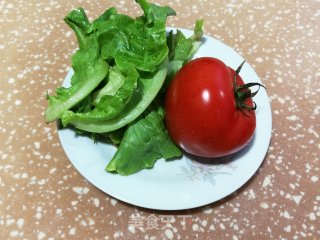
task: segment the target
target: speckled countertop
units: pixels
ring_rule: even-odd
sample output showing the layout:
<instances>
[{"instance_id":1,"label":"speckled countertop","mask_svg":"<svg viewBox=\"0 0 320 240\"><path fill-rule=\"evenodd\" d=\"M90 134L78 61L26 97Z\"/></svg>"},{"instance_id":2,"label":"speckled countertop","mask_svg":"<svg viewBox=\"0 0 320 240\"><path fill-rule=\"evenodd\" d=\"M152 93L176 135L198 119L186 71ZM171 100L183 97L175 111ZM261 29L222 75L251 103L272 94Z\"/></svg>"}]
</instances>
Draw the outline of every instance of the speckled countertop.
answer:
<instances>
[{"instance_id":1,"label":"speckled countertop","mask_svg":"<svg viewBox=\"0 0 320 240\"><path fill-rule=\"evenodd\" d=\"M320 96L320 4L319 0L301 1L255 1L251 0L237 1L178 0L172 1L155 1L156 3L169 5L177 11L177 17L170 18L169 25L191 29L196 19L205 18L205 32L233 47L251 64L267 87L273 114L273 131L269 151L258 173L243 187L227 198L207 206L191 210L178 212L156 211L139 208L121 202L98 190L78 173L65 155L58 138L55 124L45 124L43 112L47 104L45 97L47 91L60 85L70 67L70 55L77 46L73 34L63 21L63 17L72 9L79 6L84 7L92 19L108 7L115 6L128 15L137 15L138 8L134 1L61 1L57 0L37 1L14 1L2 0L0 4L0 66L1 71L0 110L0 239L212 239L320 239L320 138ZM159 219L158 227L141 221L138 229L131 225L133 220Z\"/></svg>"}]
</instances>

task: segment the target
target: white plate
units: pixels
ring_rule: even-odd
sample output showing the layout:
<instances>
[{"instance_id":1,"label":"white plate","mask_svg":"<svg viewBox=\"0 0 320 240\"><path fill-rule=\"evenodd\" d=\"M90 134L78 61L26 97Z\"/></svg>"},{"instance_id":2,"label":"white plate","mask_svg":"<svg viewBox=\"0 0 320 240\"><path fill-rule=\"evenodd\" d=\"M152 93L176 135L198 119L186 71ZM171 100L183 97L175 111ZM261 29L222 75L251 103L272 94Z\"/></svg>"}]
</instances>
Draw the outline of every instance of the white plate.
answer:
<instances>
[{"instance_id":1,"label":"white plate","mask_svg":"<svg viewBox=\"0 0 320 240\"><path fill-rule=\"evenodd\" d=\"M58 131L61 143L68 157L76 169L90 182L99 189L115 198L134 205L147 208L163 210L177 210L194 208L214 202L223 198L240 188L252 177L262 163L268 148L271 135L272 121L270 105L265 89L261 89L254 99L258 107L256 111L257 124L254 138L250 145L240 152L215 164L205 164L191 159L185 156L181 159L167 162L162 159L157 161L153 169L141 171L135 174L126 177L106 172L105 168L117 149L110 145L99 142L95 144L89 137L77 136L73 130L66 128ZM208 56L219 58L235 70L244 59L231 48L219 41L208 36L204 36L205 41L198 51L194 58ZM247 62L241 70L241 75L245 82L261 82L258 76ZM72 74L71 70L64 80L64 86L69 86ZM182 30L185 35L189 36L193 32L186 30Z\"/></svg>"}]
</instances>

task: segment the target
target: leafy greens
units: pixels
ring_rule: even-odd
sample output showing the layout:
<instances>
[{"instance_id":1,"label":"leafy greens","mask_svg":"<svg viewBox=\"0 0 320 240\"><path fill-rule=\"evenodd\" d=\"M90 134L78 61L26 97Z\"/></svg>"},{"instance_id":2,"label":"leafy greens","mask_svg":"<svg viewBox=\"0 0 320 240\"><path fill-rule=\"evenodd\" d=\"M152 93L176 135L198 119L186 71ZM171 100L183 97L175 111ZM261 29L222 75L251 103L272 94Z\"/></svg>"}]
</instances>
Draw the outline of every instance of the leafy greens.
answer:
<instances>
[{"instance_id":1,"label":"leafy greens","mask_svg":"<svg viewBox=\"0 0 320 240\"><path fill-rule=\"evenodd\" d=\"M72 57L73 74L70 88L60 87L56 89L56 95L48 97L48 106L45 112L45 118L48 123L60 119L64 127L72 126L79 132L104 135L119 148L106 168L107 171L116 172L122 175L129 175L146 168L152 168L158 158L168 159L181 156L181 152L171 140L164 125L164 119L163 98L168 84L174 75L192 56L201 44L203 22L197 20L193 36L186 38L178 29L176 33L166 31L166 21L168 16L175 15L175 11L168 6L162 7L143 0L136 0L142 9L143 15L134 19L126 15L119 14L115 8L109 8L91 24L82 8L71 11L64 20L74 31L80 47Z\"/></svg>"}]
</instances>

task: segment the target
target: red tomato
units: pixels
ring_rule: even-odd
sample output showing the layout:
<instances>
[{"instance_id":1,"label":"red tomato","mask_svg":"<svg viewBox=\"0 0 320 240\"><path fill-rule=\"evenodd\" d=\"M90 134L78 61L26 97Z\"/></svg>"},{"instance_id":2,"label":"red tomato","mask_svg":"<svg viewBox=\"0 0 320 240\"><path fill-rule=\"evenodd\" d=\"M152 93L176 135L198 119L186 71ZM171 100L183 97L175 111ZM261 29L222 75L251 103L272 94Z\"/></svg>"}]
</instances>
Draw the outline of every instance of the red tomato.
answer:
<instances>
[{"instance_id":1,"label":"red tomato","mask_svg":"<svg viewBox=\"0 0 320 240\"><path fill-rule=\"evenodd\" d=\"M184 66L176 75L171 82L167 91L165 101L165 107L166 113L165 118L166 126L171 137L175 143L188 153L203 157L219 157L235 153L247 145L255 132L256 122L255 112L247 109L241 109L236 106L236 100L234 92L234 83L235 71L227 66L221 61L214 58L205 57L192 60ZM250 96L243 101L248 106L253 108L255 106ZM243 81L239 75L236 77L237 85L244 85Z\"/></svg>"}]
</instances>

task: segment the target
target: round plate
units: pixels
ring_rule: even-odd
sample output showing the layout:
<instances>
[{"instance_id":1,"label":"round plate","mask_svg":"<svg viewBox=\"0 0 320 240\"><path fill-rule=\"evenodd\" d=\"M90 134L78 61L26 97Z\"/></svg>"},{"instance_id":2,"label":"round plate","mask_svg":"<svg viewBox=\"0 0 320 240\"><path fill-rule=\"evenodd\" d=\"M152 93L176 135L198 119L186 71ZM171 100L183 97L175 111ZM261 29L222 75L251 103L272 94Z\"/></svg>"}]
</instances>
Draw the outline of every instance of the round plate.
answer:
<instances>
[{"instance_id":1,"label":"round plate","mask_svg":"<svg viewBox=\"0 0 320 240\"><path fill-rule=\"evenodd\" d=\"M123 176L106 172L105 168L116 150L114 146L99 142L95 143L89 137L79 136L71 129L67 128L58 130L61 143L68 157L76 169L90 182L99 189L115 198L134 205L146 208L162 210L177 210L194 208L214 202L223 198L240 188L252 177L262 163L268 148L271 135L272 121L270 105L266 91L262 87L254 99L257 104L256 116L257 122L255 135L249 146L238 153L229 157L217 160L213 163L208 163L185 156L181 159L172 161L158 160L153 169L143 170L130 176ZM208 56L219 58L229 66L236 69L244 59L231 48L218 40L205 36L205 41L193 58ZM241 71L241 75L245 82L262 82L250 65L246 62ZM71 70L64 80L64 86L69 86L72 74ZM190 36L193 32L186 30L180 29L186 36ZM175 30L173 27L167 30Z\"/></svg>"}]
</instances>

